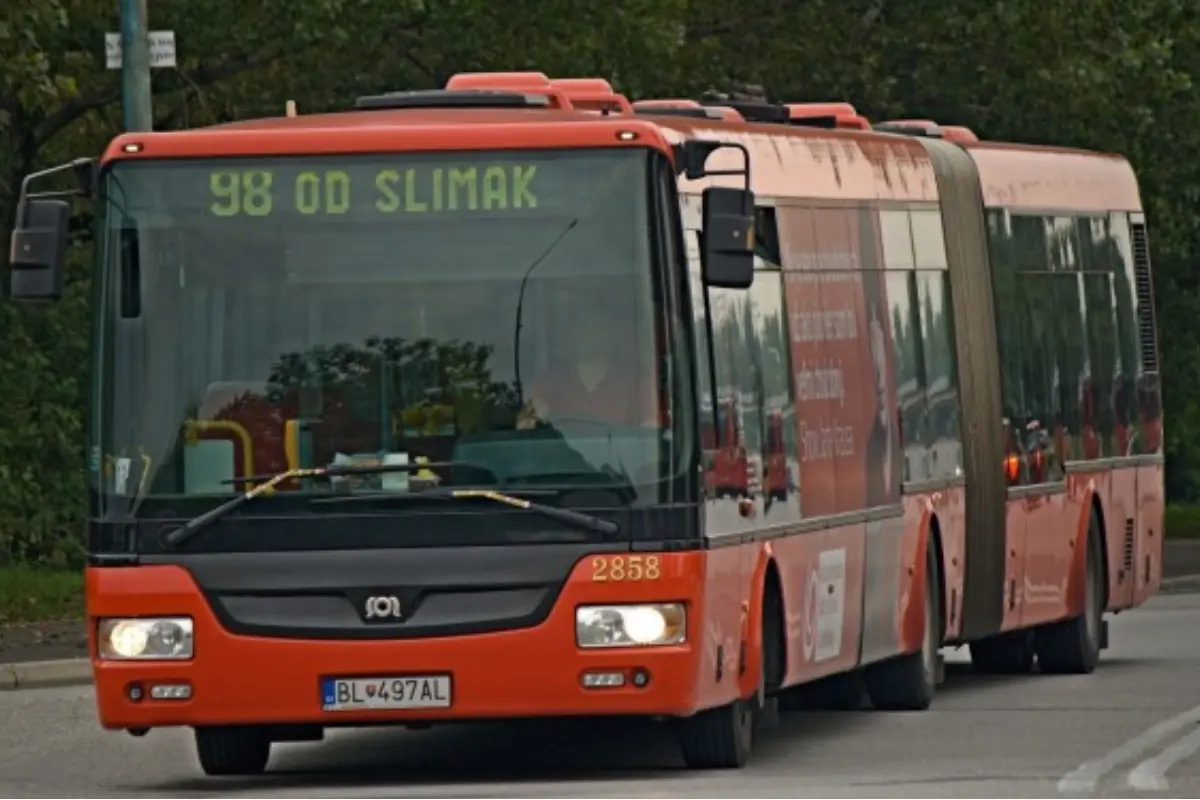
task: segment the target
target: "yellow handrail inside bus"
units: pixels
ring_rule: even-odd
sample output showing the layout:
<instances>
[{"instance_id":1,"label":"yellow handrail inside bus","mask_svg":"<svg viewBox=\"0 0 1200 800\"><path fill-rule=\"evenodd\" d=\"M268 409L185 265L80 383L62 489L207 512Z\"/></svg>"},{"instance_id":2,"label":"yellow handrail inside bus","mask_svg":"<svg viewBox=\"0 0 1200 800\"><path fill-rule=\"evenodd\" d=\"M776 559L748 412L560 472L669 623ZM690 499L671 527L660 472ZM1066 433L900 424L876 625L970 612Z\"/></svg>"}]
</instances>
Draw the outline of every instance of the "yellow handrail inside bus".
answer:
<instances>
[{"instance_id":1,"label":"yellow handrail inside bus","mask_svg":"<svg viewBox=\"0 0 1200 800\"><path fill-rule=\"evenodd\" d=\"M233 434L239 441L242 446L243 477L248 477L255 474L252 438L244 426L236 422L228 420L188 420L185 424L185 430L188 442L197 442L199 432L223 431ZM244 484L247 490L254 488L254 484Z\"/></svg>"},{"instance_id":2,"label":"yellow handrail inside bus","mask_svg":"<svg viewBox=\"0 0 1200 800\"><path fill-rule=\"evenodd\" d=\"M299 447L299 420L295 419L289 419L285 421L285 429L284 442L285 456L288 470L295 470L300 468Z\"/></svg>"}]
</instances>

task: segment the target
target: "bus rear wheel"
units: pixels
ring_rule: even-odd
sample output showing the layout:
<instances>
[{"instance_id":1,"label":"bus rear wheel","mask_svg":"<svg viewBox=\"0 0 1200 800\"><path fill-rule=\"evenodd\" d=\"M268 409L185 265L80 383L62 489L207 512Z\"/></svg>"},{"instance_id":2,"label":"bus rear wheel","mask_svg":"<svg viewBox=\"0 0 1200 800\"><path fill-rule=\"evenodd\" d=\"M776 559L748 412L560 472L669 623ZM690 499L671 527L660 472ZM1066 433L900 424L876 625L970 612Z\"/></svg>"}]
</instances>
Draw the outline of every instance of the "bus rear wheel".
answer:
<instances>
[{"instance_id":1,"label":"bus rear wheel","mask_svg":"<svg viewBox=\"0 0 1200 800\"><path fill-rule=\"evenodd\" d=\"M926 553L924 620L924 634L921 647L915 652L870 665L865 669L864 676L867 693L875 709L886 711L924 711L931 705L937 686L940 669L940 621L941 617L938 588L940 581L940 574L934 547L929 546Z\"/></svg>"},{"instance_id":2,"label":"bus rear wheel","mask_svg":"<svg viewBox=\"0 0 1200 800\"><path fill-rule=\"evenodd\" d=\"M272 741L265 731L251 727L203 727L195 729L195 738L199 762L205 774L211 776L252 776L262 774L265 770L269 759Z\"/></svg>"},{"instance_id":3,"label":"bus rear wheel","mask_svg":"<svg viewBox=\"0 0 1200 800\"><path fill-rule=\"evenodd\" d=\"M1098 664L1101 646L1106 577L1104 571L1101 550L1101 531L1098 519L1092 514L1089 524L1085 565L1085 595L1083 612L1073 618L1048 625L1037 630L1035 634L1035 645L1040 672L1048 674L1087 674L1092 672Z\"/></svg>"}]
</instances>

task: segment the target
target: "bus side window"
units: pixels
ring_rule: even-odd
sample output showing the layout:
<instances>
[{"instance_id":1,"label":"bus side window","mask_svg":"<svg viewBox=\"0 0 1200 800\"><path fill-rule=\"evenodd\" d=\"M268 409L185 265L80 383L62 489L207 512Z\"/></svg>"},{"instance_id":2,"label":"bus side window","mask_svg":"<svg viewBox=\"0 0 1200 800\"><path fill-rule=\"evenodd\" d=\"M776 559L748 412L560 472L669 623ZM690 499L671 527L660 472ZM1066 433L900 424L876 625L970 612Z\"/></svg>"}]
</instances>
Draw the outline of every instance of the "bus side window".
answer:
<instances>
[{"instance_id":1,"label":"bus side window","mask_svg":"<svg viewBox=\"0 0 1200 800\"><path fill-rule=\"evenodd\" d=\"M1006 455L1020 455L1020 438L1028 408L1024 368L1024 341L1027 334L1019 289L1011 217L1005 209L991 209L987 214L988 248L992 275L1000 366ZM1017 481L1025 478L1023 469Z\"/></svg>"},{"instance_id":2,"label":"bus side window","mask_svg":"<svg viewBox=\"0 0 1200 800\"><path fill-rule=\"evenodd\" d=\"M921 325L921 339L924 350L925 381L924 388L928 405L927 443L930 453L930 478L944 478L960 476L963 467L956 351L948 272L923 270L917 273L919 314Z\"/></svg>"}]
</instances>

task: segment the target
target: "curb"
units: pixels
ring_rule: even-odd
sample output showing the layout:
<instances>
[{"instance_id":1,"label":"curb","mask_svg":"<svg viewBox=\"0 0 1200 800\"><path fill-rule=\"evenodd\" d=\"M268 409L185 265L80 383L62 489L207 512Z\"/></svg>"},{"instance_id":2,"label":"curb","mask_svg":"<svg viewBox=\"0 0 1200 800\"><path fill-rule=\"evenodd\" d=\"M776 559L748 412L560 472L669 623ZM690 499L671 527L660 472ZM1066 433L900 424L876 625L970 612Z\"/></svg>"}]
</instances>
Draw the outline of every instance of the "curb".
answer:
<instances>
[{"instance_id":1,"label":"curb","mask_svg":"<svg viewBox=\"0 0 1200 800\"><path fill-rule=\"evenodd\" d=\"M1200 574L1191 574L1162 579L1160 583L1159 594L1177 594L1195 592L1200 592Z\"/></svg>"},{"instance_id":2,"label":"curb","mask_svg":"<svg viewBox=\"0 0 1200 800\"><path fill-rule=\"evenodd\" d=\"M92 684L92 665L88 658L49 661L0 664L0 691L87 685Z\"/></svg>"}]
</instances>

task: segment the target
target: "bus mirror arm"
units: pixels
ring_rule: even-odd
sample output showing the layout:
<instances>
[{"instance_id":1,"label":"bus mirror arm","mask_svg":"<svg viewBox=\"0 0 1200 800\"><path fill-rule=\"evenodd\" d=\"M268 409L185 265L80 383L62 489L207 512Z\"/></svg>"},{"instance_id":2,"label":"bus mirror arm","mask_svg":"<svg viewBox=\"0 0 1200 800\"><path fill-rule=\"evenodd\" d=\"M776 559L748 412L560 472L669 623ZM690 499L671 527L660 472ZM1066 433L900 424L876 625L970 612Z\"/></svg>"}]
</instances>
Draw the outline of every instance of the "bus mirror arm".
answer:
<instances>
[{"instance_id":1,"label":"bus mirror arm","mask_svg":"<svg viewBox=\"0 0 1200 800\"><path fill-rule=\"evenodd\" d=\"M64 164L31 173L22 180L19 198L20 202L37 198L41 199L54 198L83 197L91 198L95 195L97 180L97 161L92 158L79 158ZM31 192L30 188L34 182L59 175L68 171L72 173L75 185L74 189L55 190L44 192Z\"/></svg>"},{"instance_id":2,"label":"bus mirror arm","mask_svg":"<svg viewBox=\"0 0 1200 800\"><path fill-rule=\"evenodd\" d=\"M677 172L691 181L713 176L742 176L744 187L747 191L751 187L750 172L750 154L746 147L740 143L701 139L690 139L682 144L674 146L674 156ZM712 154L721 149L737 149L742 155L742 167L734 169L710 170L707 165L708 159Z\"/></svg>"}]
</instances>

